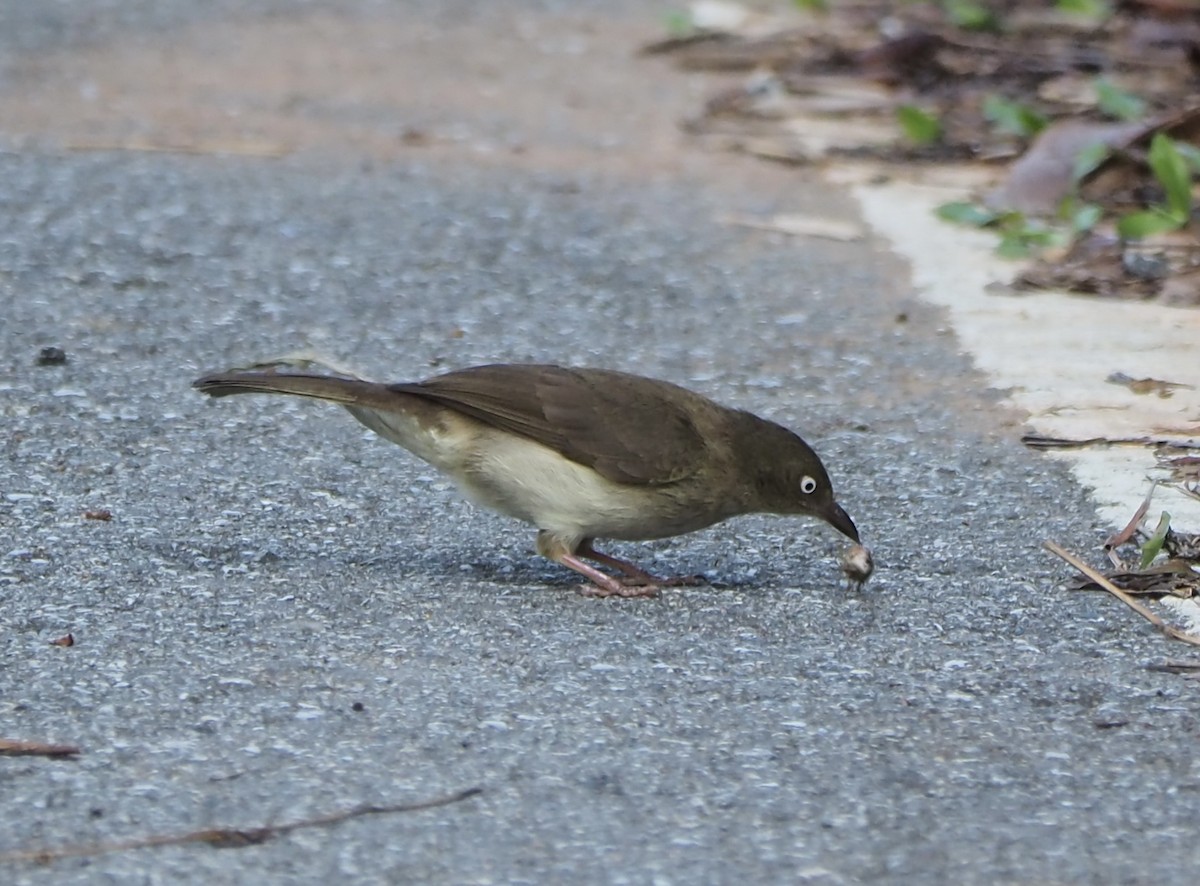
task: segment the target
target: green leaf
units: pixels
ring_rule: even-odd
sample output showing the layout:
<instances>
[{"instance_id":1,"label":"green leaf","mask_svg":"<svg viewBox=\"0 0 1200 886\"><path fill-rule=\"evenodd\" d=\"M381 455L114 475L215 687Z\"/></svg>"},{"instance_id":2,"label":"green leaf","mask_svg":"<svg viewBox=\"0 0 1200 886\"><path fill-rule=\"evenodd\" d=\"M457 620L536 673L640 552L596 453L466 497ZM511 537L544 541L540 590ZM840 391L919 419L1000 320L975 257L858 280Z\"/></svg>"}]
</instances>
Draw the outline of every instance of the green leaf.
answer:
<instances>
[{"instance_id":1,"label":"green leaf","mask_svg":"<svg viewBox=\"0 0 1200 886\"><path fill-rule=\"evenodd\" d=\"M1102 164L1110 156L1110 150L1108 146L1102 143L1096 143L1085 148L1077 154L1073 166L1072 181L1077 184Z\"/></svg>"},{"instance_id":2,"label":"green leaf","mask_svg":"<svg viewBox=\"0 0 1200 886\"><path fill-rule=\"evenodd\" d=\"M994 212L970 202L950 202L938 206L935 211L936 215L945 221L977 227L985 227L995 222L999 216Z\"/></svg>"},{"instance_id":3,"label":"green leaf","mask_svg":"<svg viewBox=\"0 0 1200 886\"><path fill-rule=\"evenodd\" d=\"M1095 81L1094 86L1096 93L1097 103L1101 111L1108 116L1120 120L1135 120L1140 118L1144 115L1146 107L1144 101L1138 97L1118 87L1106 79L1100 78Z\"/></svg>"},{"instance_id":4,"label":"green leaf","mask_svg":"<svg viewBox=\"0 0 1200 886\"><path fill-rule=\"evenodd\" d=\"M1109 4L1103 0L1058 0L1056 7L1063 12L1084 16L1098 21L1107 18L1111 12Z\"/></svg>"},{"instance_id":5,"label":"green leaf","mask_svg":"<svg viewBox=\"0 0 1200 886\"><path fill-rule=\"evenodd\" d=\"M1200 175L1200 148L1185 142L1175 142L1175 149L1184 159L1192 171L1192 175Z\"/></svg>"},{"instance_id":6,"label":"green leaf","mask_svg":"<svg viewBox=\"0 0 1200 886\"><path fill-rule=\"evenodd\" d=\"M1059 207L1060 217L1073 223L1071 230L1065 225L1050 225L1027 217L1022 213L1014 211L999 212L968 202L949 202L936 207L935 214L941 219L974 227L995 229L999 236L996 254L1004 258L1016 259L1029 257L1048 247L1061 247L1070 244L1076 235L1094 225L1102 215L1101 207L1079 203L1075 197L1066 197Z\"/></svg>"},{"instance_id":7,"label":"green leaf","mask_svg":"<svg viewBox=\"0 0 1200 886\"><path fill-rule=\"evenodd\" d=\"M1097 205L1086 203L1082 203L1074 207L1068 216L1072 232L1077 235L1089 231L1099 222L1103 215L1103 208Z\"/></svg>"},{"instance_id":8,"label":"green leaf","mask_svg":"<svg viewBox=\"0 0 1200 886\"><path fill-rule=\"evenodd\" d=\"M1162 133L1157 133L1153 138L1148 155L1149 166L1164 189L1170 214L1181 219L1185 222L1191 210L1191 176L1184 159L1178 152L1173 141Z\"/></svg>"},{"instance_id":9,"label":"green leaf","mask_svg":"<svg viewBox=\"0 0 1200 886\"><path fill-rule=\"evenodd\" d=\"M681 37L686 36L692 33L694 29L692 16L688 12L675 10L666 13L664 17L664 25L667 32L674 37Z\"/></svg>"},{"instance_id":10,"label":"green leaf","mask_svg":"<svg viewBox=\"0 0 1200 886\"><path fill-rule=\"evenodd\" d=\"M1037 221L1026 218L1023 214L1016 212L1007 212L1000 218L997 225L1001 233L1001 240L996 249L998 255L1005 258L1023 258L1034 254L1047 247L1067 245L1071 238L1070 232L1059 228L1051 227Z\"/></svg>"},{"instance_id":11,"label":"green leaf","mask_svg":"<svg viewBox=\"0 0 1200 886\"><path fill-rule=\"evenodd\" d=\"M937 141L941 134L941 124L937 117L915 106L905 105L896 108L896 117L906 137L916 145L927 145Z\"/></svg>"},{"instance_id":12,"label":"green leaf","mask_svg":"<svg viewBox=\"0 0 1200 886\"><path fill-rule=\"evenodd\" d=\"M1035 252L1033 245L1018 233L1014 232L1003 236L995 251L999 257L1009 259L1018 259L1030 257Z\"/></svg>"},{"instance_id":13,"label":"green leaf","mask_svg":"<svg viewBox=\"0 0 1200 886\"><path fill-rule=\"evenodd\" d=\"M1170 527L1170 514L1163 511L1153 536L1143 545L1139 569L1146 569L1152 562L1161 550L1163 546Z\"/></svg>"},{"instance_id":14,"label":"green leaf","mask_svg":"<svg viewBox=\"0 0 1200 886\"><path fill-rule=\"evenodd\" d=\"M982 107L983 114L997 132L1014 135L1024 138L1029 138L1041 131L1047 124L1047 119L1036 110L993 93L985 98Z\"/></svg>"},{"instance_id":15,"label":"green leaf","mask_svg":"<svg viewBox=\"0 0 1200 886\"><path fill-rule=\"evenodd\" d=\"M973 0L943 0L942 5L945 12L950 21L956 26L968 30L992 30L997 27L998 21L989 9L984 5Z\"/></svg>"},{"instance_id":16,"label":"green leaf","mask_svg":"<svg viewBox=\"0 0 1200 886\"><path fill-rule=\"evenodd\" d=\"M811 12L818 12L823 13L828 11L828 3L824 0L793 0L794 5L802 11Z\"/></svg>"},{"instance_id":17,"label":"green leaf","mask_svg":"<svg viewBox=\"0 0 1200 886\"><path fill-rule=\"evenodd\" d=\"M1119 219L1117 223L1117 231L1120 237L1127 239L1138 239L1178 229L1186 223L1186 218L1181 219L1170 214L1159 208L1152 208L1148 210L1130 213Z\"/></svg>"},{"instance_id":18,"label":"green leaf","mask_svg":"<svg viewBox=\"0 0 1200 886\"><path fill-rule=\"evenodd\" d=\"M1034 227L1030 226L1021 232L1027 242L1032 246L1039 248L1059 246L1065 245L1069 240L1069 234L1062 230L1042 226Z\"/></svg>"}]
</instances>

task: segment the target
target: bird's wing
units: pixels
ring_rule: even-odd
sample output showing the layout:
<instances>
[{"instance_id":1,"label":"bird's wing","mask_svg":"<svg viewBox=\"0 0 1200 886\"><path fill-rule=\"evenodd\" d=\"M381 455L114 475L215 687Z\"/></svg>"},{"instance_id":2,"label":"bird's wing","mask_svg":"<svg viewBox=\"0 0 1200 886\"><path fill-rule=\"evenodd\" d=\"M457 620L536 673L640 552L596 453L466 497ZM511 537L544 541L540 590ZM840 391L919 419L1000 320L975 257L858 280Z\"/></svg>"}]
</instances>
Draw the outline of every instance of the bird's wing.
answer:
<instances>
[{"instance_id":1,"label":"bird's wing","mask_svg":"<svg viewBox=\"0 0 1200 886\"><path fill-rule=\"evenodd\" d=\"M679 482L695 473L706 456L704 439L694 423L695 411L719 408L698 395L668 383L612 371L540 365L495 364L462 369L419 382L388 386L391 390L424 397L497 428L534 440L618 483L654 486Z\"/></svg>"}]
</instances>

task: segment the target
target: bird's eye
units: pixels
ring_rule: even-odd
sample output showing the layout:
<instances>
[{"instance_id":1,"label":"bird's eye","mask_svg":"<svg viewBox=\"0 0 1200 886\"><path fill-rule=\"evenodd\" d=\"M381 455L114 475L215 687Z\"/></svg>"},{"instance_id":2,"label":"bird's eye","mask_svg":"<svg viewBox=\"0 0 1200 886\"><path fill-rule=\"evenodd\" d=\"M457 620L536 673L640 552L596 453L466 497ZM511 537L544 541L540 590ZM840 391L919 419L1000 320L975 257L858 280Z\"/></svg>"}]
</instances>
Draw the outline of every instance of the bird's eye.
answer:
<instances>
[{"instance_id":1,"label":"bird's eye","mask_svg":"<svg viewBox=\"0 0 1200 886\"><path fill-rule=\"evenodd\" d=\"M809 476L805 476L801 479L800 486L801 491L805 494L811 494L817 489L817 481L813 478Z\"/></svg>"}]
</instances>

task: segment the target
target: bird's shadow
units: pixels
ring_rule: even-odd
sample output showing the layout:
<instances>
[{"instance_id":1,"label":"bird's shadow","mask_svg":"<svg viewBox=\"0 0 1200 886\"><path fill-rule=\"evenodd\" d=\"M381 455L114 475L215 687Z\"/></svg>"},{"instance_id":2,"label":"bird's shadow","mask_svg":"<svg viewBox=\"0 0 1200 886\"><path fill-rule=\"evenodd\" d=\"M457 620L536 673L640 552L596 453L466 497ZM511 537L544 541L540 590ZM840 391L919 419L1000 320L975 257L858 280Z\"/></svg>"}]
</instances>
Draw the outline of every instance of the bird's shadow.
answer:
<instances>
[{"instance_id":1,"label":"bird's shadow","mask_svg":"<svg viewBox=\"0 0 1200 886\"><path fill-rule=\"evenodd\" d=\"M444 581L450 576L506 588L572 590L587 584L586 579L567 568L550 562L534 552L505 552L490 548L485 550L460 550L457 555L429 554L412 557L398 551L382 553L367 557L350 557L346 565L407 579L427 578L431 581ZM724 592L768 589L779 584L768 576L727 574L711 570L703 572L663 569L663 563L656 563L646 571L665 580L669 590ZM677 577L696 580L674 585L670 580Z\"/></svg>"}]
</instances>

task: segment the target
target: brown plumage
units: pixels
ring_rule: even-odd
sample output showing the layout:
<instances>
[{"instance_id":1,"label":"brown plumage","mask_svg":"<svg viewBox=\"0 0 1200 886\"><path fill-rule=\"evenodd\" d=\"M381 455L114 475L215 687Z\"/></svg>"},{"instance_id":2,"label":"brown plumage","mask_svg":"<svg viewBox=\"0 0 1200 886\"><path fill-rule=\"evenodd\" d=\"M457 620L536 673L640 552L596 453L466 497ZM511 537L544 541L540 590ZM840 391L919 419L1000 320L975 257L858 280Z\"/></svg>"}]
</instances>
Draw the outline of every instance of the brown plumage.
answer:
<instances>
[{"instance_id":1,"label":"brown plumage","mask_svg":"<svg viewBox=\"0 0 1200 886\"><path fill-rule=\"evenodd\" d=\"M239 393L282 393L342 404L367 427L408 449L454 479L469 498L538 527L538 552L590 578L596 594L645 595L657 592L658 581L635 566L594 551L594 538L641 540L683 534L740 514L760 512L815 515L857 542L857 528L835 501L826 470L813 450L793 432L746 412L730 409L674 384L614 371L533 364L495 364L454 371L418 382L387 385L351 377L291 370L287 363L207 375L193 383L198 390L216 397ZM622 582L582 561L588 558L623 572Z\"/></svg>"}]
</instances>

